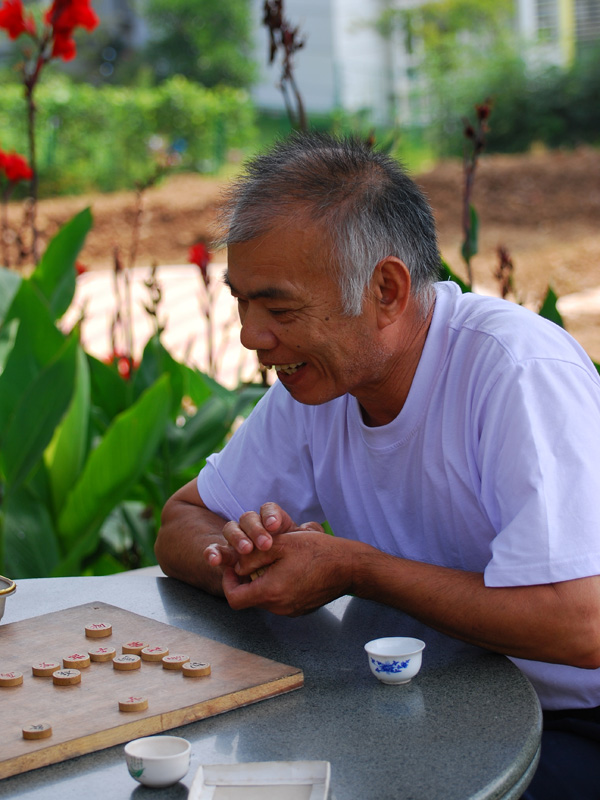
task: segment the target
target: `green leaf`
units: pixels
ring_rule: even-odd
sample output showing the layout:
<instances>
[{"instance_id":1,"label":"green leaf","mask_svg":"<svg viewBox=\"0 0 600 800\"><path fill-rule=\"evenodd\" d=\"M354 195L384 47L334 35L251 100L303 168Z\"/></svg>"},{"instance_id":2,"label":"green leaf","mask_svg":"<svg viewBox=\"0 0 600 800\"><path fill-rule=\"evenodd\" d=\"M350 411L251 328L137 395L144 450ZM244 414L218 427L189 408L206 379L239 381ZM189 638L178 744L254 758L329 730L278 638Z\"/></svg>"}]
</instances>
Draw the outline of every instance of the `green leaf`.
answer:
<instances>
[{"instance_id":1,"label":"green leaf","mask_svg":"<svg viewBox=\"0 0 600 800\"><path fill-rule=\"evenodd\" d=\"M99 576L116 574L125 571L126 567L120 562L110 553L102 553L92 561L92 563L83 570L83 575L94 576Z\"/></svg>"},{"instance_id":2,"label":"green leaf","mask_svg":"<svg viewBox=\"0 0 600 800\"><path fill-rule=\"evenodd\" d=\"M564 327L564 323L562 317L559 312L557 306L558 297L551 287L549 286L545 297L541 307L538 312L540 316L550 320L561 327Z\"/></svg>"},{"instance_id":3,"label":"green leaf","mask_svg":"<svg viewBox=\"0 0 600 800\"><path fill-rule=\"evenodd\" d=\"M148 340L144 350L141 363L135 373L133 384L134 397L138 397L150 386L156 382L161 375L168 374L171 380L172 400L172 414L175 415L179 411L183 394L184 382L181 365L176 362L161 343L159 336L155 335Z\"/></svg>"},{"instance_id":4,"label":"green leaf","mask_svg":"<svg viewBox=\"0 0 600 800\"><path fill-rule=\"evenodd\" d=\"M478 237L479 221L477 213L474 207L470 204L469 209L470 227L467 235L462 245L461 252L463 258L468 264L471 259L478 251Z\"/></svg>"},{"instance_id":5,"label":"green leaf","mask_svg":"<svg viewBox=\"0 0 600 800\"><path fill-rule=\"evenodd\" d=\"M458 284L464 294L465 293L471 292L471 287L460 278L452 269L446 261L442 257L439 276L439 281L445 281L450 280Z\"/></svg>"},{"instance_id":6,"label":"green leaf","mask_svg":"<svg viewBox=\"0 0 600 800\"><path fill-rule=\"evenodd\" d=\"M39 290L47 302L51 313L54 319L60 318L68 308L72 301L75 292L76 278L75 262L87 235L92 225L92 217L90 209L86 208L67 223L50 242L30 280L33 285Z\"/></svg>"},{"instance_id":7,"label":"green leaf","mask_svg":"<svg viewBox=\"0 0 600 800\"><path fill-rule=\"evenodd\" d=\"M7 497L5 505L5 570L13 578L30 578L47 577L59 561L60 556L50 513L46 507L28 487L21 487L18 491Z\"/></svg>"},{"instance_id":8,"label":"green leaf","mask_svg":"<svg viewBox=\"0 0 600 800\"><path fill-rule=\"evenodd\" d=\"M8 485L7 491L15 491L27 477L51 440L54 431L64 414L69 404L73 393L78 345L76 336L72 335L58 352L56 358L41 370L25 391L3 429L0 444L2 462Z\"/></svg>"},{"instance_id":9,"label":"green leaf","mask_svg":"<svg viewBox=\"0 0 600 800\"><path fill-rule=\"evenodd\" d=\"M141 565L147 566L156 564L156 558L154 554L154 543L156 535L156 522L152 513L148 513L148 507L144 503L137 501L125 501L115 508L103 523L100 533L100 537L110 549L117 559L124 553L129 553L134 550Z\"/></svg>"},{"instance_id":10,"label":"green leaf","mask_svg":"<svg viewBox=\"0 0 600 800\"><path fill-rule=\"evenodd\" d=\"M214 393L207 380L206 376L202 373L183 364L180 364L182 374L184 381L184 394L189 396L195 406L199 407Z\"/></svg>"},{"instance_id":11,"label":"green leaf","mask_svg":"<svg viewBox=\"0 0 600 800\"><path fill-rule=\"evenodd\" d=\"M71 402L66 414L60 424L55 430L54 435L44 454L44 458L50 483L55 514L59 514L68 493L76 482L82 470L87 451L90 408L90 379L87 359L82 349L78 347L75 387Z\"/></svg>"},{"instance_id":12,"label":"green leaf","mask_svg":"<svg viewBox=\"0 0 600 800\"><path fill-rule=\"evenodd\" d=\"M0 325L2 324L19 289L22 281L21 276L15 272L0 266Z\"/></svg>"},{"instance_id":13,"label":"green leaf","mask_svg":"<svg viewBox=\"0 0 600 800\"><path fill-rule=\"evenodd\" d=\"M0 327L0 374L2 373L9 356L13 349L15 344L17 332L19 327L19 320L13 318L7 325Z\"/></svg>"},{"instance_id":14,"label":"green leaf","mask_svg":"<svg viewBox=\"0 0 600 800\"><path fill-rule=\"evenodd\" d=\"M7 357L3 372L0 376L0 437L25 394L44 368L54 360L66 341L65 337L56 327L43 301L27 281L23 281L15 297L5 323L16 319L20 321L14 345Z\"/></svg>"},{"instance_id":15,"label":"green leaf","mask_svg":"<svg viewBox=\"0 0 600 800\"><path fill-rule=\"evenodd\" d=\"M130 386L119 374L108 365L88 354L88 364L90 372L91 386L91 403L103 411L109 422L128 407L129 402Z\"/></svg>"},{"instance_id":16,"label":"green leaf","mask_svg":"<svg viewBox=\"0 0 600 800\"><path fill-rule=\"evenodd\" d=\"M174 425L169 427L169 442L170 460L178 470L184 470L190 466L201 465L205 458L220 447L229 431L235 417L233 412L234 406L232 400L228 404L220 397L212 396L198 410L196 414L188 419L183 427L179 428Z\"/></svg>"},{"instance_id":17,"label":"green leaf","mask_svg":"<svg viewBox=\"0 0 600 800\"><path fill-rule=\"evenodd\" d=\"M61 544L66 552L75 547L74 559L67 558L61 567L71 570L76 564L76 557L82 557L94 548L101 524L113 508L124 499L143 473L162 439L169 415L170 399L169 378L165 375L153 386L145 392L131 408L116 417L98 446L90 453L81 476L68 497L58 521L58 533Z\"/></svg>"}]
</instances>

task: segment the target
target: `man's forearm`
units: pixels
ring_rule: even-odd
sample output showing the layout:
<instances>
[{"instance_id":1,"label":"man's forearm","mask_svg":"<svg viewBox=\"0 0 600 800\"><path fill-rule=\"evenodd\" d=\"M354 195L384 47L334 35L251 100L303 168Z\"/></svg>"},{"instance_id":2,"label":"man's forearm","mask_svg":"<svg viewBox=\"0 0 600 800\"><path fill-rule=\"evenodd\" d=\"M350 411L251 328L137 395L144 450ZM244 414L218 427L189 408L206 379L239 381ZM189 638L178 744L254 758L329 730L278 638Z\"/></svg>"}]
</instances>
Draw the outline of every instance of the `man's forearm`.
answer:
<instances>
[{"instance_id":1,"label":"man's forearm","mask_svg":"<svg viewBox=\"0 0 600 800\"><path fill-rule=\"evenodd\" d=\"M516 657L562 663L588 668L597 668L600 662L600 578L593 577L545 585L491 588L485 586L482 575L396 558L359 545L355 550L353 560L353 592L358 596L397 607L443 632L477 645Z\"/></svg>"},{"instance_id":2,"label":"man's forearm","mask_svg":"<svg viewBox=\"0 0 600 800\"><path fill-rule=\"evenodd\" d=\"M186 497L189 485L172 496L164 507L161 521L161 525L155 546L155 551L158 562L165 573L170 576L214 594L223 595L221 582L223 570L208 565L203 555L205 548L211 543L226 544L222 534L224 520L204 507L190 502Z\"/></svg>"},{"instance_id":3,"label":"man's forearm","mask_svg":"<svg viewBox=\"0 0 600 800\"><path fill-rule=\"evenodd\" d=\"M225 590L228 601L235 608L258 606L280 614L303 614L334 598L348 593L395 607L447 634L476 645L519 658L561 663L584 668L600 667L600 578L596 576L552 584L493 588L485 586L482 574L413 561L389 555L364 543L299 530L276 538L271 549L263 553L253 550L248 556L240 555L239 577L232 571L225 575ZM243 582L244 577L264 565L270 565L262 577L250 584Z\"/></svg>"}]
</instances>

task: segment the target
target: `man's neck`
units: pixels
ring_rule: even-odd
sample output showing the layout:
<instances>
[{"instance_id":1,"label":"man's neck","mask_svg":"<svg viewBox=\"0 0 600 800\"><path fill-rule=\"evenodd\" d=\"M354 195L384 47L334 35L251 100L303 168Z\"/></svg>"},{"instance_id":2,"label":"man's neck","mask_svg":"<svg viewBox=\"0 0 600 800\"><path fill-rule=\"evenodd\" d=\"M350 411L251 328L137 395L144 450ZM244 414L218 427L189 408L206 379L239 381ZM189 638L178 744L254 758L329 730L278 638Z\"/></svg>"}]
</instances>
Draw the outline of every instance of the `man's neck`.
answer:
<instances>
[{"instance_id":1,"label":"man's neck","mask_svg":"<svg viewBox=\"0 0 600 800\"><path fill-rule=\"evenodd\" d=\"M357 396L365 426L374 427L386 425L396 418L406 403L415 374L417 370L430 327L435 303L433 302L425 319L416 307L412 311L410 320L404 319L396 332L396 345L381 376L370 392L366 391Z\"/></svg>"}]
</instances>

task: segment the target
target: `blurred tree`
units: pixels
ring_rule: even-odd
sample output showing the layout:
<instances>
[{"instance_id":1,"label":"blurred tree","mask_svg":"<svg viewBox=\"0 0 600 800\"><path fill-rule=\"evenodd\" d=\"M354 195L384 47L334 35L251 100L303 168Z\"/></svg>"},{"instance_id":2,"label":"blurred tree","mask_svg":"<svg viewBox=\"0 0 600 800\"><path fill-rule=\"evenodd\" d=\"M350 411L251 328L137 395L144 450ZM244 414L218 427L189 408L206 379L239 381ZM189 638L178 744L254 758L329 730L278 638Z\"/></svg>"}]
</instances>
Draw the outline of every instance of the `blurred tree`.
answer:
<instances>
[{"instance_id":1,"label":"blurred tree","mask_svg":"<svg viewBox=\"0 0 600 800\"><path fill-rule=\"evenodd\" d=\"M460 66L465 47L474 46L481 49L514 33L515 5L514 0L496 0L492 3L487 0L433 0L407 9L398 9L389 4L382 12L377 22L377 28L382 36L389 36L394 29L403 32L406 51L411 54L417 47L423 51L426 61L434 61L437 68L446 69Z\"/></svg>"},{"instance_id":2,"label":"blurred tree","mask_svg":"<svg viewBox=\"0 0 600 800\"><path fill-rule=\"evenodd\" d=\"M427 135L436 150L447 155L450 138L454 149L462 139L462 129L458 110L471 108L474 102L492 93L490 89L478 86L478 93L473 99L469 84L485 72L489 75L491 68L520 61L515 18L516 5L513 0L433 0L407 8L397 8L392 0L386 0L375 28L384 39L396 40L407 55L413 92L421 98L417 105L421 122L428 122Z\"/></svg>"},{"instance_id":3,"label":"blurred tree","mask_svg":"<svg viewBox=\"0 0 600 800\"><path fill-rule=\"evenodd\" d=\"M248 87L255 76L255 67L252 57L250 0L147 0L143 13L150 27L151 38L144 54L144 60L153 65L157 81L163 80L175 74L181 74L208 87L223 84L238 87Z\"/></svg>"}]
</instances>

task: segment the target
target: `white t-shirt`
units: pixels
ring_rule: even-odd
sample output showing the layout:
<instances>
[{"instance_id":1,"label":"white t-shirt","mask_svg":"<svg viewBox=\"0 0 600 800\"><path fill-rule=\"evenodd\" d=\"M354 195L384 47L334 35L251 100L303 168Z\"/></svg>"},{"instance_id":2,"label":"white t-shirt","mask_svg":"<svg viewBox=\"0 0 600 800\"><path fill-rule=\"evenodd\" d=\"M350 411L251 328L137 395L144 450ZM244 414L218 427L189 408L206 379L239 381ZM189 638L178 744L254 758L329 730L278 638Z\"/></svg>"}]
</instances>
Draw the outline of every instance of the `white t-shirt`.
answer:
<instances>
[{"instance_id":1,"label":"white t-shirt","mask_svg":"<svg viewBox=\"0 0 600 800\"><path fill-rule=\"evenodd\" d=\"M579 344L556 325L512 303L461 292L454 283L436 283L436 304L427 340L406 402L397 418L383 427L365 427L356 398L346 395L316 407L298 403L276 382L222 452L211 456L198 478L198 491L209 509L231 520L269 500L281 504L296 522L327 520L337 536L363 541L391 555L484 574L487 587L540 584L600 574L600 377ZM513 659L531 679L545 708L568 708L600 705L600 671Z\"/></svg>"}]
</instances>

